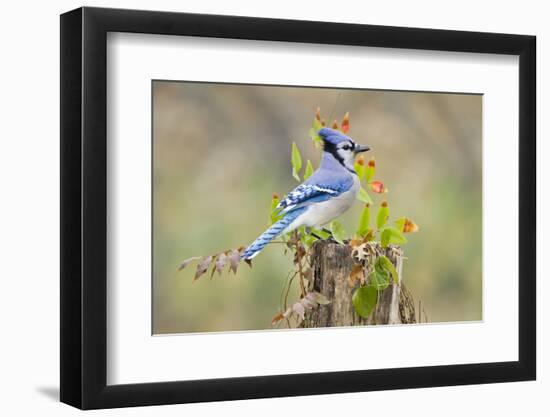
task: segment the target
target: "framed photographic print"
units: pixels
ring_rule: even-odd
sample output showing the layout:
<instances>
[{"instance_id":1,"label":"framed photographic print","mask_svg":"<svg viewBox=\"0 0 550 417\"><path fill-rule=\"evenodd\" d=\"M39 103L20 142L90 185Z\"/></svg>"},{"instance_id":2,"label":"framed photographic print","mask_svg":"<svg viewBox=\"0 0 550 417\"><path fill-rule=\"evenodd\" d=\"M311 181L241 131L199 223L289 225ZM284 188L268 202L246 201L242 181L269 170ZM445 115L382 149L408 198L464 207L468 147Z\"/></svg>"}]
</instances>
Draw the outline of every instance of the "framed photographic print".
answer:
<instances>
[{"instance_id":1,"label":"framed photographic print","mask_svg":"<svg viewBox=\"0 0 550 417\"><path fill-rule=\"evenodd\" d=\"M61 401L85 409L531 380L536 376L535 257L535 38L531 36L130 10L82 8L61 15Z\"/></svg>"}]
</instances>

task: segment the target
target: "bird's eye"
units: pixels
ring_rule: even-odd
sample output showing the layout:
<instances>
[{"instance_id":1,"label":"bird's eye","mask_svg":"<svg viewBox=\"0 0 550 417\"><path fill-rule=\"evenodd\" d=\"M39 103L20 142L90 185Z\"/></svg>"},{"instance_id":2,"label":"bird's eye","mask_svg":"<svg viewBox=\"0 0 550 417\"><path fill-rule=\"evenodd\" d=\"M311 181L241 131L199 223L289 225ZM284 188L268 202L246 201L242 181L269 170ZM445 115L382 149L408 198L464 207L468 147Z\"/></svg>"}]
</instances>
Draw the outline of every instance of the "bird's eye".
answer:
<instances>
[{"instance_id":1,"label":"bird's eye","mask_svg":"<svg viewBox=\"0 0 550 417\"><path fill-rule=\"evenodd\" d=\"M349 145L343 145L342 148L343 150L347 150L351 149L351 146Z\"/></svg>"}]
</instances>

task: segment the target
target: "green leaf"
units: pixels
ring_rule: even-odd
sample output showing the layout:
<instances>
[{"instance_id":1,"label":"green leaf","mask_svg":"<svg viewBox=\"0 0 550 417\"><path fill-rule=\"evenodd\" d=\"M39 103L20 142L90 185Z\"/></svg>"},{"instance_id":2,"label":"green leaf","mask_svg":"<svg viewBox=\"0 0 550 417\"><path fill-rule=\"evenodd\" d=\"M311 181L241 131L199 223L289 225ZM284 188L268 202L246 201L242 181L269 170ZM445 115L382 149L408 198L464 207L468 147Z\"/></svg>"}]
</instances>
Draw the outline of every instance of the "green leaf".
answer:
<instances>
[{"instance_id":1,"label":"green leaf","mask_svg":"<svg viewBox=\"0 0 550 417\"><path fill-rule=\"evenodd\" d=\"M367 319L370 315L375 307L377 302L377 289L373 286L370 285L366 286L362 286L356 289L352 297L352 302L355 310L357 314L363 318Z\"/></svg>"},{"instance_id":2,"label":"green leaf","mask_svg":"<svg viewBox=\"0 0 550 417\"><path fill-rule=\"evenodd\" d=\"M385 270L389 273L390 273L392 277L395 284L398 284L399 280L399 277L396 269L392 262L384 255L380 255L382 256L379 256L376 262L379 264L380 268L384 269ZM375 267L376 269L376 264Z\"/></svg>"},{"instance_id":3,"label":"green leaf","mask_svg":"<svg viewBox=\"0 0 550 417\"><path fill-rule=\"evenodd\" d=\"M300 238L303 244L309 247L313 246L312 245L318 238L327 240L331 235L329 232L319 229L309 228L309 234L305 232L308 230L304 227L300 227L299 230L300 234Z\"/></svg>"},{"instance_id":4,"label":"green leaf","mask_svg":"<svg viewBox=\"0 0 550 417\"><path fill-rule=\"evenodd\" d=\"M363 203L373 204L373 202L367 191L362 187L361 187L357 195L357 199L360 201L365 202Z\"/></svg>"},{"instance_id":5,"label":"green leaf","mask_svg":"<svg viewBox=\"0 0 550 417\"><path fill-rule=\"evenodd\" d=\"M311 233L316 235L320 237L322 239L327 239L330 237L330 233L326 231L319 229L311 228Z\"/></svg>"},{"instance_id":6,"label":"green leaf","mask_svg":"<svg viewBox=\"0 0 550 417\"><path fill-rule=\"evenodd\" d=\"M385 248L386 247L388 246L390 237L391 235L389 230L388 229L384 229L381 233L380 240L381 246Z\"/></svg>"},{"instance_id":7,"label":"green leaf","mask_svg":"<svg viewBox=\"0 0 550 417\"><path fill-rule=\"evenodd\" d=\"M385 269L380 266L378 259L376 260L374 270L370 276L370 283L379 291L383 291L388 287L389 283L389 273Z\"/></svg>"},{"instance_id":8,"label":"green leaf","mask_svg":"<svg viewBox=\"0 0 550 417\"><path fill-rule=\"evenodd\" d=\"M272 196L271 207L271 211L274 211L278 205L280 201L277 195L274 193Z\"/></svg>"},{"instance_id":9,"label":"green leaf","mask_svg":"<svg viewBox=\"0 0 550 417\"><path fill-rule=\"evenodd\" d=\"M313 127L309 129L309 137L311 138L314 143L316 147L320 147L322 144L322 140L320 136L319 137L318 132L321 128L322 127L320 122L316 119L315 118Z\"/></svg>"},{"instance_id":10,"label":"green leaf","mask_svg":"<svg viewBox=\"0 0 550 417\"><path fill-rule=\"evenodd\" d=\"M304 226L298 228L298 235L301 242L305 245L306 243L306 239L309 235L306 233L305 228Z\"/></svg>"},{"instance_id":11,"label":"green leaf","mask_svg":"<svg viewBox=\"0 0 550 417\"><path fill-rule=\"evenodd\" d=\"M403 244L407 243L407 240L399 230L393 227L387 227L382 230L381 237L381 247L387 247L390 243L397 244Z\"/></svg>"},{"instance_id":12,"label":"green leaf","mask_svg":"<svg viewBox=\"0 0 550 417\"><path fill-rule=\"evenodd\" d=\"M387 205L387 203L383 202L380 207L377 214L376 223L377 229L381 229L386 223L388 219L389 215L389 208Z\"/></svg>"},{"instance_id":13,"label":"green leaf","mask_svg":"<svg viewBox=\"0 0 550 417\"><path fill-rule=\"evenodd\" d=\"M314 130L315 134L317 134L319 130L323 127L321 121L320 121L316 118L314 118L314 120L312 128Z\"/></svg>"},{"instance_id":14,"label":"green leaf","mask_svg":"<svg viewBox=\"0 0 550 417\"><path fill-rule=\"evenodd\" d=\"M314 171L311 161L308 159L307 161L305 170L304 175L304 180L306 180L312 175Z\"/></svg>"},{"instance_id":15,"label":"green leaf","mask_svg":"<svg viewBox=\"0 0 550 417\"><path fill-rule=\"evenodd\" d=\"M336 221L332 221L330 225L330 229L332 233L333 238L340 244L344 244L343 240L344 240L345 231L343 225L337 221L335 220Z\"/></svg>"},{"instance_id":16,"label":"green leaf","mask_svg":"<svg viewBox=\"0 0 550 417\"><path fill-rule=\"evenodd\" d=\"M301 242L306 246L309 247L315 242L316 238L310 234L306 233L306 227L303 226L298 229Z\"/></svg>"},{"instance_id":17,"label":"green leaf","mask_svg":"<svg viewBox=\"0 0 550 417\"><path fill-rule=\"evenodd\" d=\"M367 183L371 181L375 174L375 166L374 161L372 158L367 165L365 169L365 180Z\"/></svg>"},{"instance_id":18,"label":"green leaf","mask_svg":"<svg viewBox=\"0 0 550 417\"><path fill-rule=\"evenodd\" d=\"M310 233L318 236L322 239L328 239L331 235L330 233L326 231L321 229L311 228L311 229Z\"/></svg>"},{"instance_id":19,"label":"green leaf","mask_svg":"<svg viewBox=\"0 0 550 417\"><path fill-rule=\"evenodd\" d=\"M358 162L355 162L354 167L354 169L357 174L359 178L360 181L365 175L366 168L364 162L362 164Z\"/></svg>"},{"instance_id":20,"label":"green leaf","mask_svg":"<svg viewBox=\"0 0 550 417\"><path fill-rule=\"evenodd\" d=\"M302 239L302 243L307 247L311 247L316 240L317 239L313 236L309 235L303 235L301 241Z\"/></svg>"},{"instance_id":21,"label":"green leaf","mask_svg":"<svg viewBox=\"0 0 550 417\"><path fill-rule=\"evenodd\" d=\"M366 204L361 215L358 228L356 232L357 235L363 237L368 233L370 224L370 205Z\"/></svg>"},{"instance_id":22,"label":"green leaf","mask_svg":"<svg viewBox=\"0 0 550 417\"><path fill-rule=\"evenodd\" d=\"M302 160L300 152L295 142L294 141L292 145L291 158L292 167L293 169L292 174L294 178L298 181L301 181L299 175L299 173L302 167Z\"/></svg>"},{"instance_id":23,"label":"green leaf","mask_svg":"<svg viewBox=\"0 0 550 417\"><path fill-rule=\"evenodd\" d=\"M277 209L277 205L279 204L279 200L277 196L274 194L272 198L271 205L271 214L270 216L271 224L273 224L281 218L282 218L282 215L280 215L278 210Z\"/></svg>"}]
</instances>

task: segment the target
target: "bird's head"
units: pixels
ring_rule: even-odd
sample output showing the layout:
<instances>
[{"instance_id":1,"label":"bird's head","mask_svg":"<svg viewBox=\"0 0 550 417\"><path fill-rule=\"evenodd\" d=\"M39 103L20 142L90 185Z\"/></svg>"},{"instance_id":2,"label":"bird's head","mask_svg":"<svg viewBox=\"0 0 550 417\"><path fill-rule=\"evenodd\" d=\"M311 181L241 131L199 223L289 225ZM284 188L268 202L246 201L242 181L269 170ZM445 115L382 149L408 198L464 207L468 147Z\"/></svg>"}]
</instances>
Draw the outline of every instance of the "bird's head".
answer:
<instances>
[{"instance_id":1,"label":"bird's head","mask_svg":"<svg viewBox=\"0 0 550 417\"><path fill-rule=\"evenodd\" d=\"M324 151L331 154L342 164L349 169L352 169L355 161L355 156L359 153L370 150L370 147L366 145L361 145L354 142L351 138L340 131L328 128L323 128L319 130L318 134L323 141Z\"/></svg>"}]
</instances>

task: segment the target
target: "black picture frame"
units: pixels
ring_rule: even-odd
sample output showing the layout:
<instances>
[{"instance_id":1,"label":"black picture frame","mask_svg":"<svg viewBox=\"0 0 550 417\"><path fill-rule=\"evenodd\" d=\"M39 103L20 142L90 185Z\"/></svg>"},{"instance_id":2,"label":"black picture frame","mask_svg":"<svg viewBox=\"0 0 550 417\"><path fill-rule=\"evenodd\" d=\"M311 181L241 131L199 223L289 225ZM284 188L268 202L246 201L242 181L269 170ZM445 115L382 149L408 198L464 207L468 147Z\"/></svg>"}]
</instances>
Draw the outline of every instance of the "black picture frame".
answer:
<instances>
[{"instance_id":1,"label":"black picture frame","mask_svg":"<svg viewBox=\"0 0 550 417\"><path fill-rule=\"evenodd\" d=\"M532 380L536 378L536 117L536 40L535 36L286 20L163 12L93 8L84 7L61 15L61 354L61 401L79 408L88 409L275 397ZM107 385L107 172L106 49L108 32L121 32L346 45L515 55L519 56L519 271L519 361L506 362L266 376L119 385Z\"/></svg>"}]
</instances>

